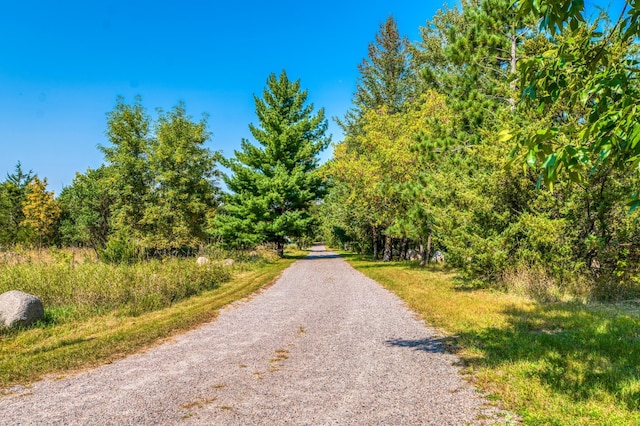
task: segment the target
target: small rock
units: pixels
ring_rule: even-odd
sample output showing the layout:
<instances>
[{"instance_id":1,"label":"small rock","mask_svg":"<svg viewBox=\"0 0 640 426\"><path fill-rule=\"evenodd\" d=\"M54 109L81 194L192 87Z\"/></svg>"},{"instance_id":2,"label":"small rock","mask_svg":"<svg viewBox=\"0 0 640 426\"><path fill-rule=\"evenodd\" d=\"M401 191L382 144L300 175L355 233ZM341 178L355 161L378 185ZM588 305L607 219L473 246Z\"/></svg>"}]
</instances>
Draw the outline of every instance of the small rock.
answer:
<instances>
[{"instance_id":1,"label":"small rock","mask_svg":"<svg viewBox=\"0 0 640 426\"><path fill-rule=\"evenodd\" d=\"M234 265L235 263L234 259L229 258L222 260L222 265L225 267L230 267Z\"/></svg>"},{"instance_id":2,"label":"small rock","mask_svg":"<svg viewBox=\"0 0 640 426\"><path fill-rule=\"evenodd\" d=\"M208 258L203 256L201 256L197 258L196 262L198 266L203 266L209 263L210 262Z\"/></svg>"},{"instance_id":3,"label":"small rock","mask_svg":"<svg viewBox=\"0 0 640 426\"><path fill-rule=\"evenodd\" d=\"M13 290L0 295L0 326L11 328L19 326L29 326L44 317L44 310L42 302L37 297L17 290Z\"/></svg>"},{"instance_id":4,"label":"small rock","mask_svg":"<svg viewBox=\"0 0 640 426\"><path fill-rule=\"evenodd\" d=\"M445 259L444 258L444 254L440 251L439 250L435 252L431 259L431 262L436 263L443 263Z\"/></svg>"}]
</instances>

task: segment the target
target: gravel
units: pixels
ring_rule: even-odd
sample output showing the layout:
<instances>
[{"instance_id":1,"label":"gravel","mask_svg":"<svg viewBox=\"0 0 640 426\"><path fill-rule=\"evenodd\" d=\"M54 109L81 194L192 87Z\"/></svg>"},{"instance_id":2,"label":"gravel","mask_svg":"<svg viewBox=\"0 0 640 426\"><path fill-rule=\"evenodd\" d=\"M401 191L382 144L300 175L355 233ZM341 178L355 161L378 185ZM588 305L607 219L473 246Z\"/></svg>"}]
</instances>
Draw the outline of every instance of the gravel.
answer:
<instances>
[{"instance_id":1,"label":"gravel","mask_svg":"<svg viewBox=\"0 0 640 426\"><path fill-rule=\"evenodd\" d=\"M435 331L426 327L397 297L352 268L335 254L316 246L310 255L287 269L277 283L250 299L225 309L216 320L160 346L111 364L59 380L47 379L29 386L9 389L12 393L0 398L0 424L12 425L61 424L239 424L348 424L387 425L436 424L440 425L492 424L510 417L491 406L460 374L455 356L445 353Z\"/></svg>"}]
</instances>

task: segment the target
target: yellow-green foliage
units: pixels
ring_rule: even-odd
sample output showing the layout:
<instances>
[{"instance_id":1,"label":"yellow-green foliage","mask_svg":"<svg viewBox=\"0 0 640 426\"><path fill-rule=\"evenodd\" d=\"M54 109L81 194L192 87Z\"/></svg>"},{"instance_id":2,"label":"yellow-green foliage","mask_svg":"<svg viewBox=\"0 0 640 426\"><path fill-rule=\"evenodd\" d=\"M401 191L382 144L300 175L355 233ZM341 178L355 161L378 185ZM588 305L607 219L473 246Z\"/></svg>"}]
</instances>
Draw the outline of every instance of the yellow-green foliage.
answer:
<instances>
[{"instance_id":1,"label":"yellow-green foliage","mask_svg":"<svg viewBox=\"0 0 640 426\"><path fill-rule=\"evenodd\" d=\"M28 183L26 197L22 209L24 216L21 226L25 226L30 228L34 231L37 238L38 245L42 245L45 239L49 237L55 232L54 225L57 221L61 213L61 209L59 203L54 198L54 193L46 191L47 183L47 179L40 180L37 176Z\"/></svg>"},{"instance_id":2,"label":"yellow-green foliage","mask_svg":"<svg viewBox=\"0 0 640 426\"><path fill-rule=\"evenodd\" d=\"M508 409L517 412L527 424L589 425L596 424L616 425L640 424L640 317L638 306L568 304L564 303L540 304L525 298L492 291L461 287L454 274L436 269L423 270L405 263L379 264L354 256L348 256L349 261L361 271L393 291L429 324L444 330L451 348L461 357L471 378L477 386L495 396Z\"/></svg>"}]
</instances>

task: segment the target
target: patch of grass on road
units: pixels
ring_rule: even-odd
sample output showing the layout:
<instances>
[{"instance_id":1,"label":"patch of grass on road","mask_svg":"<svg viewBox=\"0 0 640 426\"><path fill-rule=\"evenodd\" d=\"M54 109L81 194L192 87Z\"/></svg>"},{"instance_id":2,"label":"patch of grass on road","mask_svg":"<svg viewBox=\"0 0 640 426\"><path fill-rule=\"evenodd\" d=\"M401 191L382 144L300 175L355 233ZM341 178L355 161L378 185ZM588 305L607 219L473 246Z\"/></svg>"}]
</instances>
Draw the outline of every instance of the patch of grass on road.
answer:
<instances>
[{"instance_id":1,"label":"patch of grass on road","mask_svg":"<svg viewBox=\"0 0 640 426\"><path fill-rule=\"evenodd\" d=\"M306 253L296 252L279 261L268 263L263 262L237 269L233 278L218 284L213 288L156 310L136 309L135 304L129 303L121 307L105 312L94 311L89 315L73 315L65 317L65 310L72 310L76 308L54 307L46 310L47 320L29 329L4 331L0 334L0 389L16 384L27 384L49 374L58 374L107 363L133 353L167 338L212 320L223 306L247 296L276 279L281 272ZM135 281L130 281L128 285L135 287Z\"/></svg>"},{"instance_id":2,"label":"patch of grass on road","mask_svg":"<svg viewBox=\"0 0 640 426\"><path fill-rule=\"evenodd\" d=\"M498 399L504 407L518 413L526 424L590 425L594 424L621 425L640 424L640 317L637 306L610 305L604 306L559 303L543 304L519 297L489 290L470 289L460 286L453 273L437 268L422 269L405 262L378 263L356 255L344 255L352 265L399 296L429 324L442 329L476 385Z\"/></svg>"}]
</instances>

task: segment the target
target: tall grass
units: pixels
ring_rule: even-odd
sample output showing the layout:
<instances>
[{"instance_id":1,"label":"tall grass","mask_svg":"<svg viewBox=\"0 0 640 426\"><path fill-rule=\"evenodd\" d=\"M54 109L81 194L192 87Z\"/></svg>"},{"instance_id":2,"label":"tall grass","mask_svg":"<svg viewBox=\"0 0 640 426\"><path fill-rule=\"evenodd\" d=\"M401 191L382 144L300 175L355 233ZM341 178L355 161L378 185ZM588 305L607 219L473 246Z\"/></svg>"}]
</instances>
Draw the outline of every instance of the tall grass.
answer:
<instances>
[{"instance_id":1,"label":"tall grass","mask_svg":"<svg viewBox=\"0 0 640 426\"><path fill-rule=\"evenodd\" d=\"M454 273L436 269L421 269L407 263L377 263L358 256L346 255L349 261L358 269L394 292L430 324L444 331L451 349L459 355L472 379L477 385L501 401L505 407L518 413L526 424L543 425L623 425L640 424L640 303L612 304L544 303L512 294L461 286Z\"/></svg>"},{"instance_id":2,"label":"tall grass","mask_svg":"<svg viewBox=\"0 0 640 426\"><path fill-rule=\"evenodd\" d=\"M12 265L0 265L0 293L11 290L20 290L39 297L49 312L72 312L82 316L103 313L115 309L128 308L132 313L137 314L166 307L178 301L214 288L231 277L230 270L217 263L211 263L199 268L193 259L169 259L165 261L156 260L130 265L117 265L98 263L86 263L78 265L35 263L23 263Z\"/></svg>"}]
</instances>

